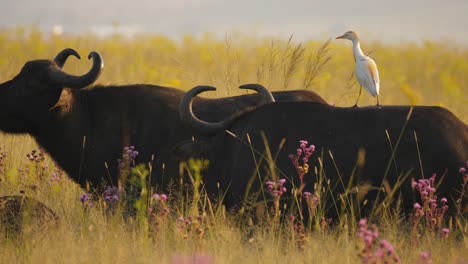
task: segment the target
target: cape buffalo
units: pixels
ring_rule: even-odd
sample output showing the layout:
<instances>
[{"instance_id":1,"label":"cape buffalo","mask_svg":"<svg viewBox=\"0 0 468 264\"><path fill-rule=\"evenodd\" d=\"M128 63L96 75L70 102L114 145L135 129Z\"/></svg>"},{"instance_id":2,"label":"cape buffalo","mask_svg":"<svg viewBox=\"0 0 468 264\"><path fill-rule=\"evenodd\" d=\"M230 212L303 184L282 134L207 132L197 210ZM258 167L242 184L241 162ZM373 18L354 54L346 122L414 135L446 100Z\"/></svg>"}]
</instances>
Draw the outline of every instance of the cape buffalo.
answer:
<instances>
[{"instance_id":1,"label":"cape buffalo","mask_svg":"<svg viewBox=\"0 0 468 264\"><path fill-rule=\"evenodd\" d=\"M200 122L191 111L190 103L192 97L206 90L216 90L212 87L198 86L188 92L180 105L181 116L198 134L215 135L210 141L189 141L180 143L173 151L183 158L196 156L209 159L210 163L205 182L206 192L213 194L227 192L224 201L229 206L239 207L246 205L247 194L261 195L260 190L266 189L265 182L272 180L276 182L279 178L286 178L287 192L283 194L283 198L290 196L292 184L298 188L300 182L296 168L292 165L290 154L296 154L301 139L316 145L315 151L309 158L309 169L304 179L305 186L302 192L316 193L320 196L328 196L328 206L334 209L340 198L356 200L357 196L365 196L359 202L368 201L367 210L377 197L385 196L380 190L397 190L396 195L401 194L404 202L402 206L405 211L412 209L417 194L412 190L410 178L428 178L435 172L440 183L437 189L441 196L448 198L452 210L455 201L460 198L463 178L458 171L468 159L468 128L464 123L446 109L440 107L422 106L392 106L352 108L342 108L309 102L279 102L262 105L251 111L243 111L218 123ZM320 183L322 178L322 188L314 190L314 184ZM402 188L395 189L399 178ZM465 188L465 200L468 192ZM353 192L358 195L348 196Z\"/></svg>"},{"instance_id":2,"label":"cape buffalo","mask_svg":"<svg viewBox=\"0 0 468 264\"><path fill-rule=\"evenodd\" d=\"M149 162L154 154L152 179L161 184L166 183L169 177L178 170L178 163L170 154L170 150L175 143L198 135L189 130L179 119L178 105L185 92L177 89L152 85L141 84L118 86L96 86L82 89L96 81L103 69L103 60L97 52L91 52L88 57L93 59L93 65L90 71L82 76L74 76L64 72L61 68L69 56L79 57L78 53L72 49L65 49L57 55L54 60L35 60L27 62L18 75L11 80L0 85L0 130L9 133L26 133L34 137L37 141L72 179L84 187L89 183L93 186L106 185L118 185L118 160L122 155L123 147L133 145L139 153L136 162ZM251 94L218 99L195 98L194 108L197 114L207 120L214 121L222 119L240 109L258 104L260 97L256 94ZM322 98L313 92L298 90L273 93L276 99L282 101L310 101L326 103ZM162 163L166 164L166 176L162 172Z\"/></svg>"}]
</instances>

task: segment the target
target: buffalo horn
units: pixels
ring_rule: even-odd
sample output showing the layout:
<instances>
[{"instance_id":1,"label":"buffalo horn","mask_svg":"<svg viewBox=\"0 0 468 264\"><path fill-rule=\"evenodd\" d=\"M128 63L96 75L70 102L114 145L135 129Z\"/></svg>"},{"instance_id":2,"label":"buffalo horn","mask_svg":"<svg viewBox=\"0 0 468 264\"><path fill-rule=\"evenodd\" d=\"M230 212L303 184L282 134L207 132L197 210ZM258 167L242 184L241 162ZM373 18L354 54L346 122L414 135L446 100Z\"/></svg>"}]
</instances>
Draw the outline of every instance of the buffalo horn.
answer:
<instances>
[{"instance_id":1,"label":"buffalo horn","mask_svg":"<svg viewBox=\"0 0 468 264\"><path fill-rule=\"evenodd\" d=\"M241 89L247 89L254 90L260 94L261 98L260 104L263 104L275 102L275 100L273 96L269 90L263 86L259 84L245 84L238 87Z\"/></svg>"},{"instance_id":2,"label":"buffalo horn","mask_svg":"<svg viewBox=\"0 0 468 264\"><path fill-rule=\"evenodd\" d=\"M215 91L217 88L210 86L204 86L200 85L202 86L197 86L188 91L184 96L181 101L179 105L179 114L182 121L190 126L193 130L197 131L201 134L206 135L210 135L214 134L224 128L224 121L217 122L211 123L198 119L194 114L192 108L193 101L194 97L203 92L208 91Z\"/></svg>"},{"instance_id":3,"label":"buffalo horn","mask_svg":"<svg viewBox=\"0 0 468 264\"><path fill-rule=\"evenodd\" d=\"M93 51L89 54L88 59L93 59L93 65L89 72L81 76L75 76L67 73L63 71L58 67L54 68L51 68L50 75L50 79L54 82L62 84L64 86L74 89L78 89L83 88L93 83L97 80L101 73L103 68L103 59L97 52Z\"/></svg>"},{"instance_id":4,"label":"buffalo horn","mask_svg":"<svg viewBox=\"0 0 468 264\"><path fill-rule=\"evenodd\" d=\"M73 56L79 59L81 59L80 54L79 56L78 52L73 49L69 48L67 48L58 53L54 59L54 61L57 65L59 68L63 68L64 65L69 56Z\"/></svg>"}]
</instances>

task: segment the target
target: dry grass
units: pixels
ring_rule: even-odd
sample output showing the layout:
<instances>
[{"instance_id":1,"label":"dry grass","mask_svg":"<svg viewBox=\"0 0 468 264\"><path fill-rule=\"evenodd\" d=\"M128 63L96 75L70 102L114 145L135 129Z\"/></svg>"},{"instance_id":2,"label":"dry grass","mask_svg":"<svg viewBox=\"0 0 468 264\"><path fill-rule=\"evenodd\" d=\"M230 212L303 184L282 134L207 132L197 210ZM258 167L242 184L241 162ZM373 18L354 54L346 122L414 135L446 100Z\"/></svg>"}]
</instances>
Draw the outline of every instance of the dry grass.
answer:
<instances>
[{"instance_id":1,"label":"dry grass","mask_svg":"<svg viewBox=\"0 0 468 264\"><path fill-rule=\"evenodd\" d=\"M260 82L273 90L298 89L309 89L317 92L328 101L340 106L349 106L353 104L358 92L358 86L348 79L354 70L352 51L349 43L332 41L310 41L302 43L295 43L293 38L284 39L253 38L240 35L228 36L221 40L214 38L207 34L199 39L186 35L179 41L156 35L144 35L129 39L117 36L102 39L91 35L67 36L53 36L43 34L33 29L23 29L0 30L0 80L6 80L16 75L25 62L32 59L52 58L65 47L74 47L83 56L82 62L71 59L64 68L73 73L81 73L86 71L90 64L85 57L90 51L95 50L103 55L105 62L105 69L98 82L105 84L152 83L171 86L186 90L196 85L203 84L218 86L218 96L240 93L237 88L240 84ZM386 45L378 42L370 43L364 41L362 48L366 54L370 52L379 67L381 83L381 103L386 105L395 104L436 105L445 106L466 122L468 118L467 102L468 82L466 77L468 72L468 47L442 42L425 42L419 45L409 43L397 45ZM365 92L360 101L361 106L375 104L375 99Z\"/></svg>"},{"instance_id":2,"label":"dry grass","mask_svg":"<svg viewBox=\"0 0 468 264\"><path fill-rule=\"evenodd\" d=\"M344 221L331 229L316 226L303 240L304 250L298 250L298 239L287 222L274 232L269 224L250 226L248 221L240 221L238 217L209 208L202 196L197 198L204 205L207 223L197 225L203 234L178 228L178 217L196 214L188 199L169 203L170 213L154 233L148 218L124 218L120 212L109 216L102 201L87 210L78 200L83 191L65 177L58 181L52 181L53 163L47 158L48 168L41 177L25 155L37 146L28 136L14 136L2 134L0 138L1 151L7 151L3 164L4 171L0 175L0 195L12 195L22 192L41 201L51 207L61 219L59 227L25 233L20 239L0 240L0 263L130 263L180 263L180 259L201 260L197 263L231 263L240 261L246 263L361 263L358 253L362 245L357 236L356 222ZM207 35L201 39L185 35L180 43L162 36L141 36L129 40L118 36L102 39L90 35L72 36L47 36L33 29L0 30L0 80L5 81L15 76L26 61L37 58L53 58L57 52L66 47L76 48L84 58L89 51L96 50L104 56L105 68L99 84L153 83L187 89L199 84L218 85L220 96L239 93L237 85L259 81L274 90L305 88L316 91L328 101L340 106L353 105L358 89L352 80L353 62L350 45L335 45L332 41L296 43L291 39L260 39L238 36L217 40ZM393 46L376 43L364 43L364 51L373 51L372 56L378 64L381 75L381 99L383 104L435 104L447 107L463 120L468 121L467 96L468 48L428 42L422 45L404 44ZM407 222L390 213L378 219L380 235L392 243L404 263L418 263L419 254L424 251L430 252L434 263L468 263L468 226L465 219L452 222L452 232L448 238L442 240L437 233L427 232L416 238L409 235ZM69 72L80 73L86 71L90 63L83 59L79 62L71 60L65 67ZM374 104L374 99L364 93L359 104Z\"/></svg>"}]
</instances>

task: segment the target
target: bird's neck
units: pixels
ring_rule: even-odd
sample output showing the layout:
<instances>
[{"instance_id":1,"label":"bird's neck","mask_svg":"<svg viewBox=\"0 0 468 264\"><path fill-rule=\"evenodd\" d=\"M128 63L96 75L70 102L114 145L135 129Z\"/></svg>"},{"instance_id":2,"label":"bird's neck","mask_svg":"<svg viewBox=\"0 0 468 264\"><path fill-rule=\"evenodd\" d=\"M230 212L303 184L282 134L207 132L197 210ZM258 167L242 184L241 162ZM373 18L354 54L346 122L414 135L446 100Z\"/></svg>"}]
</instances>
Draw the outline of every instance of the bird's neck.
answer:
<instances>
[{"instance_id":1,"label":"bird's neck","mask_svg":"<svg viewBox=\"0 0 468 264\"><path fill-rule=\"evenodd\" d=\"M353 40L353 50L354 56L356 61L364 57L366 57L362 51L360 47L360 42L357 40Z\"/></svg>"}]
</instances>

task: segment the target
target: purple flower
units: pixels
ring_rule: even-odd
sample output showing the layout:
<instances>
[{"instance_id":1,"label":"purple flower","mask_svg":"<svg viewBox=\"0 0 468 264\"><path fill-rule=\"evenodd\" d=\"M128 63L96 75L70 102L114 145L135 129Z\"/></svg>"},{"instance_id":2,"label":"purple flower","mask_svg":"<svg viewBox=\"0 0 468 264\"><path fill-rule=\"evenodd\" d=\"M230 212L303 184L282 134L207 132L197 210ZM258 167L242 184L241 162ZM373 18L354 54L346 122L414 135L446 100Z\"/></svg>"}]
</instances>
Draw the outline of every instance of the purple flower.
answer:
<instances>
[{"instance_id":1,"label":"purple flower","mask_svg":"<svg viewBox=\"0 0 468 264\"><path fill-rule=\"evenodd\" d=\"M298 148L296 154L297 152L297 156L300 156L302 153L303 152L302 149Z\"/></svg>"},{"instance_id":2,"label":"purple flower","mask_svg":"<svg viewBox=\"0 0 468 264\"><path fill-rule=\"evenodd\" d=\"M377 259L383 259L385 257L385 253L383 249L381 248L379 249L374 253L376 254L374 254Z\"/></svg>"},{"instance_id":3,"label":"purple flower","mask_svg":"<svg viewBox=\"0 0 468 264\"><path fill-rule=\"evenodd\" d=\"M277 197L277 198L281 197L283 193L287 191L286 187L283 186L283 185L286 181L285 179L281 179L276 183L275 183L271 181L268 181L264 184L267 186L268 190L273 197Z\"/></svg>"},{"instance_id":4,"label":"purple flower","mask_svg":"<svg viewBox=\"0 0 468 264\"><path fill-rule=\"evenodd\" d=\"M386 240L381 240L380 242L380 246L383 248L388 248L389 244L390 243Z\"/></svg>"},{"instance_id":5,"label":"purple flower","mask_svg":"<svg viewBox=\"0 0 468 264\"><path fill-rule=\"evenodd\" d=\"M393 255L394 253L394 247L393 246L389 244L390 245L386 245L388 246L386 247L388 255Z\"/></svg>"},{"instance_id":6,"label":"purple flower","mask_svg":"<svg viewBox=\"0 0 468 264\"><path fill-rule=\"evenodd\" d=\"M448 209L447 201L448 202L447 198L444 197L440 199L440 207L438 198L436 194L436 190L435 183L436 175L434 174L428 179L420 179L417 181L417 185L412 184L419 193L421 201L421 204L417 203L414 204L414 208L415 212L411 216L412 228L415 229L419 226L426 227L431 231L435 231L441 226L444 215ZM441 231L441 235L444 236L444 235Z\"/></svg>"},{"instance_id":7,"label":"purple flower","mask_svg":"<svg viewBox=\"0 0 468 264\"><path fill-rule=\"evenodd\" d=\"M450 232L450 229L448 228L443 228L441 232L441 237L443 238L447 238Z\"/></svg>"},{"instance_id":8,"label":"purple flower","mask_svg":"<svg viewBox=\"0 0 468 264\"><path fill-rule=\"evenodd\" d=\"M139 154L139 152L135 150L135 147L133 146L129 146L131 147L125 147L123 148L122 159L117 159L118 163L118 166L120 170L126 170L132 167L133 164L136 158Z\"/></svg>"},{"instance_id":9,"label":"purple flower","mask_svg":"<svg viewBox=\"0 0 468 264\"><path fill-rule=\"evenodd\" d=\"M212 264L216 263L215 259L213 256L209 255L203 255L199 253L195 253L192 255L176 255L172 256L171 261L171 263L176 264L194 263L201 264Z\"/></svg>"},{"instance_id":10,"label":"purple flower","mask_svg":"<svg viewBox=\"0 0 468 264\"><path fill-rule=\"evenodd\" d=\"M316 206L317 205L319 204L319 200L317 196L314 196L313 198L313 202Z\"/></svg>"},{"instance_id":11,"label":"purple flower","mask_svg":"<svg viewBox=\"0 0 468 264\"><path fill-rule=\"evenodd\" d=\"M372 236L365 236L364 240L367 247L371 246L373 241L373 240Z\"/></svg>"},{"instance_id":12,"label":"purple flower","mask_svg":"<svg viewBox=\"0 0 468 264\"><path fill-rule=\"evenodd\" d=\"M271 181L268 181L265 183L269 191L272 191L275 185L275 183Z\"/></svg>"},{"instance_id":13,"label":"purple flower","mask_svg":"<svg viewBox=\"0 0 468 264\"><path fill-rule=\"evenodd\" d=\"M92 194L87 193L83 193L80 197L80 202L84 205L90 207L94 206L93 205L92 200Z\"/></svg>"},{"instance_id":14,"label":"purple flower","mask_svg":"<svg viewBox=\"0 0 468 264\"><path fill-rule=\"evenodd\" d=\"M362 218L361 220L360 218L359 225L360 227L365 226L367 226L367 219L366 218Z\"/></svg>"},{"instance_id":15,"label":"purple flower","mask_svg":"<svg viewBox=\"0 0 468 264\"><path fill-rule=\"evenodd\" d=\"M421 252L420 255L420 260L423 260L419 263L430 264L432 264L433 263L431 259L430 258L430 253L428 252Z\"/></svg>"},{"instance_id":16,"label":"purple flower","mask_svg":"<svg viewBox=\"0 0 468 264\"><path fill-rule=\"evenodd\" d=\"M390 257L395 263L400 263L400 259L395 253L393 245L385 239L380 240L379 246L377 248L378 235L379 237L378 229L376 225L372 225L370 229L367 224L367 220L364 218L359 221L358 238L359 236L364 244L364 248L360 252L361 259L363 263L393 263L388 261Z\"/></svg>"},{"instance_id":17,"label":"purple flower","mask_svg":"<svg viewBox=\"0 0 468 264\"><path fill-rule=\"evenodd\" d=\"M104 200L107 201L111 202L115 202L119 200L119 191L117 187L113 186L107 186L103 194Z\"/></svg>"},{"instance_id":18,"label":"purple flower","mask_svg":"<svg viewBox=\"0 0 468 264\"><path fill-rule=\"evenodd\" d=\"M426 252L421 252L420 255L420 257L424 259L428 259L430 257L430 253Z\"/></svg>"},{"instance_id":19,"label":"purple flower","mask_svg":"<svg viewBox=\"0 0 468 264\"><path fill-rule=\"evenodd\" d=\"M299 141L299 148L296 149L296 155L290 154L288 157L290 158L291 162L295 169L298 176L300 182L299 187L301 190L305 186L304 181L304 176L308 173L309 169L309 163L308 165L309 160L315 149L315 146L311 144L308 148L309 141L303 139ZM303 201L302 198L298 200L301 202L299 207L302 214L302 205ZM306 201L310 207L311 206L310 201ZM306 200L311 196L305 196ZM284 187L283 192L287 191ZM284 184L284 182L280 184Z\"/></svg>"},{"instance_id":20,"label":"purple flower","mask_svg":"<svg viewBox=\"0 0 468 264\"><path fill-rule=\"evenodd\" d=\"M26 155L29 160L35 162L39 163L40 162L45 160L45 154L43 149L39 148L39 151L33 150L31 152Z\"/></svg>"},{"instance_id":21,"label":"purple flower","mask_svg":"<svg viewBox=\"0 0 468 264\"><path fill-rule=\"evenodd\" d=\"M152 195L152 199L156 201L166 201L167 199L167 195L165 194L158 194L156 193Z\"/></svg>"},{"instance_id":22,"label":"purple flower","mask_svg":"<svg viewBox=\"0 0 468 264\"><path fill-rule=\"evenodd\" d=\"M300 144L296 151L296 155L292 154L288 156L291 159L292 163L296 170L300 179L302 185L303 178L304 176L308 171L308 162L310 157L313 153L315 149L315 145L309 145L311 146L307 147L308 141L304 140L300 140ZM300 161L302 161L302 165L301 163Z\"/></svg>"}]
</instances>

